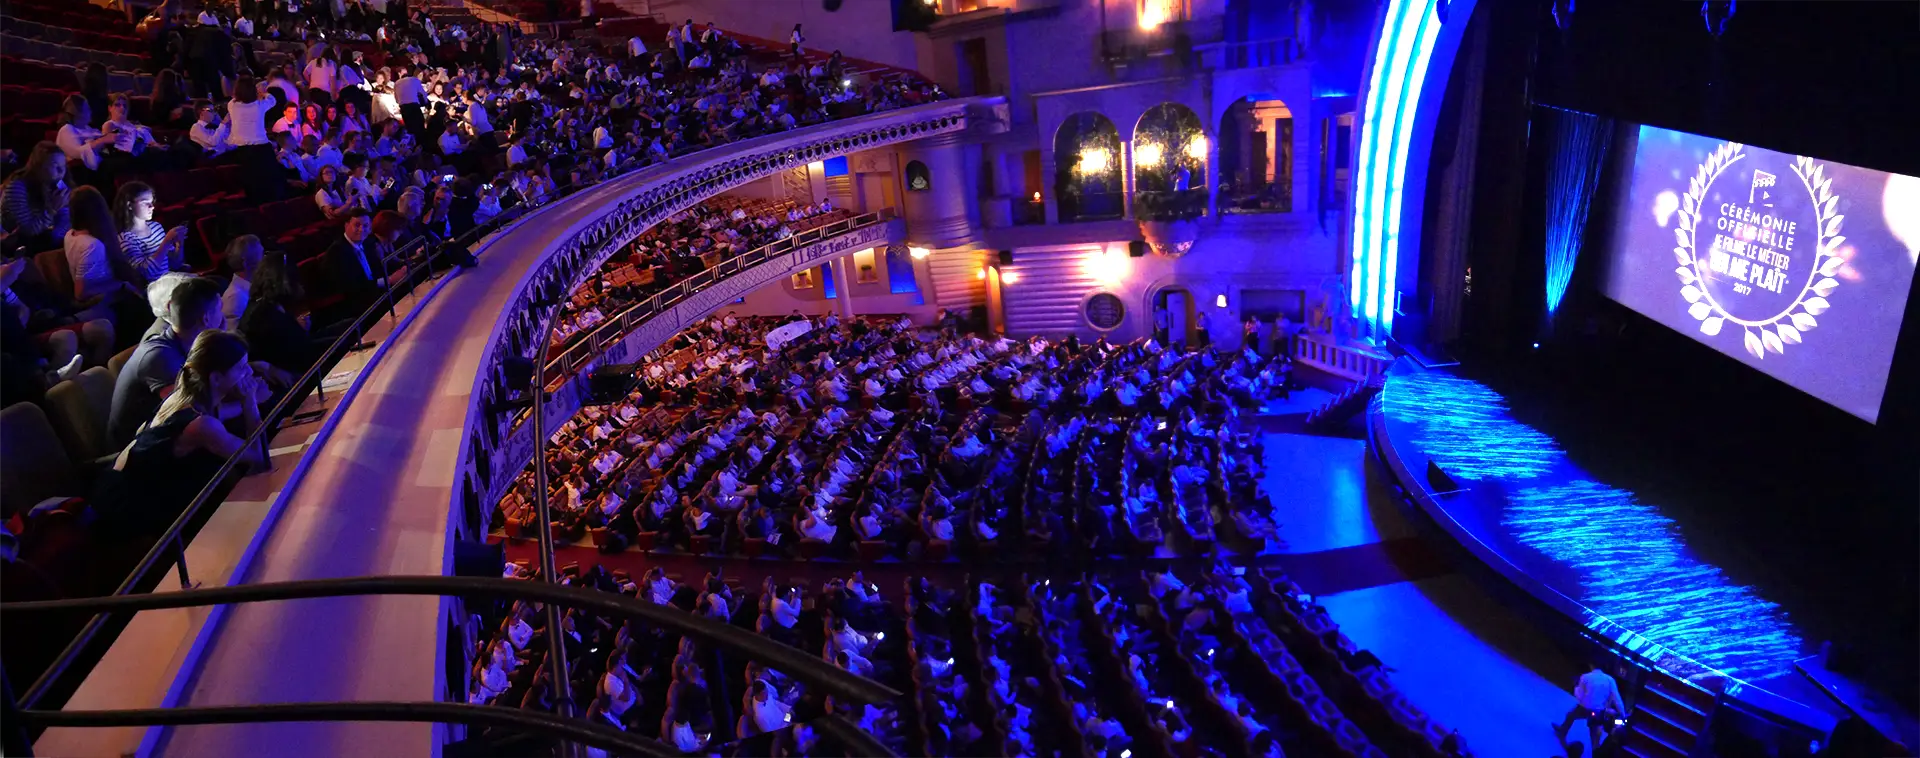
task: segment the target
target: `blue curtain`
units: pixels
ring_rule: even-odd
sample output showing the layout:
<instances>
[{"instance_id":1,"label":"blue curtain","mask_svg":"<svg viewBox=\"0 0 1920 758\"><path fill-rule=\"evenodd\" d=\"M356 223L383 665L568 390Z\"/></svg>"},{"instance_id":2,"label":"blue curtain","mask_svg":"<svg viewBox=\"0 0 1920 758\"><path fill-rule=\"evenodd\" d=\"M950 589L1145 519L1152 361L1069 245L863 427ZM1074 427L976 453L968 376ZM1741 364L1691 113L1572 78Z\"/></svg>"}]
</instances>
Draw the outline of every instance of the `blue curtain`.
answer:
<instances>
[{"instance_id":1,"label":"blue curtain","mask_svg":"<svg viewBox=\"0 0 1920 758\"><path fill-rule=\"evenodd\" d=\"M1570 285L1612 133L1612 120L1590 114L1552 108L1549 112L1554 125L1551 156L1547 168L1547 221L1545 233L1546 305L1549 320L1557 312Z\"/></svg>"}]
</instances>

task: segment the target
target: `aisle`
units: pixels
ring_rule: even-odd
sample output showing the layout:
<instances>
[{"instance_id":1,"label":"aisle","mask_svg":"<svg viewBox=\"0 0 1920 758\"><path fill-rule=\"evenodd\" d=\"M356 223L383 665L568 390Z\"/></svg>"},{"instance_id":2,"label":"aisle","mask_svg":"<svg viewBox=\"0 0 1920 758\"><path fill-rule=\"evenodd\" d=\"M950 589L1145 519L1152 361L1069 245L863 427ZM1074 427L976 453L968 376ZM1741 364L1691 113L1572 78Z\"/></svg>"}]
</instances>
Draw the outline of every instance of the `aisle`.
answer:
<instances>
[{"instance_id":1,"label":"aisle","mask_svg":"<svg viewBox=\"0 0 1920 758\"><path fill-rule=\"evenodd\" d=\"M1548 724L1559 720L1573 701L1567 690L1579 673L1524 621L1512 615L1445 563L1397 509L1383 483L1370 480L1364 440L1271 433L1265 437L1268 488L1290 549L1278 561L1329 613L1353 642L1374 652L1389 667L1396 686L1437 721L1459 731L1467 746L1478 756L1546 756L1562 754Z\"/></svg>"}]
</instances>

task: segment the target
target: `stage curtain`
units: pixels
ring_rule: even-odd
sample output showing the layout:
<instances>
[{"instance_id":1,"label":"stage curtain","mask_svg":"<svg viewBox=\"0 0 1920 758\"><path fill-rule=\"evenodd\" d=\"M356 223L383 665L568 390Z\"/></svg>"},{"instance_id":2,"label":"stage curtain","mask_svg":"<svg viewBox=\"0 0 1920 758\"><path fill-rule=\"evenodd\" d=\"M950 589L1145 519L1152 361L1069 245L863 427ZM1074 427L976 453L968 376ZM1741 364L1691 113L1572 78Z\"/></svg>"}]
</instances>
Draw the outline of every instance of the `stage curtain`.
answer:
<instances>
[{"instance_id":1,"label":"stage curtain","mask_svg":"<svg viewBox=\"0 0 1920 758\"><path fill-rule=\"evenodd\" d=\"M1546 109L1553 128L1552 139L1555 146L1547 166L1547 213L1545 233L1546 306L1550 321L1566 296L1583 241L1590 208L1599 184L1603 163L1612 135L1613 120L1591 114L1559 109Z\"/></svg>"}]
</instances>

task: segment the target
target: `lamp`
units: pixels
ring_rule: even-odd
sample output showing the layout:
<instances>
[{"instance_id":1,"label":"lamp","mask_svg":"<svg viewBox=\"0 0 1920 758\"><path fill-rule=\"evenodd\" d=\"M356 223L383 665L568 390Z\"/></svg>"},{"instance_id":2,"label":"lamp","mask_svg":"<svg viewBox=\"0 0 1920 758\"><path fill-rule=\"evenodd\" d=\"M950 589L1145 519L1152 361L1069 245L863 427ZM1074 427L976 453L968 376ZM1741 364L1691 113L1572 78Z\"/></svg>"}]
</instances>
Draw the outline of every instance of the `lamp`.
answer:
<instances>
[{"instance_id":1,"label":"lamp","mask_svg":"<svg viewBox=\"0 0 1920 758\"><path fill-rule=\"evenodd\" d=\"M912 259L921 260L927 258L930 254L930 249L923 247L909 247L908 251Z\"/></svg>"},{"instance_id":2,"label":"lamp","mask_svg":"<svg viewBox=\"0 0 1920 758\"><path fill-rule=\"evenodd\" d=\"M1020 278L1016 272L1010 271L1002 271L1000 277L1002 284L1014 284L1018 282Z\"/></svg>"},{"instance_id":3,"label":"lamp","mask_svg":"<svg viewBox=\"0 0 1920 758\"><path fill-rule=\"evenodd\" d=\"M1149 142L1137 143L1134 149L1134 161L1137 168L1153 168L1159 165L1163 158L1164 148L1157 143Z\"/></svg>"}]
</instances>

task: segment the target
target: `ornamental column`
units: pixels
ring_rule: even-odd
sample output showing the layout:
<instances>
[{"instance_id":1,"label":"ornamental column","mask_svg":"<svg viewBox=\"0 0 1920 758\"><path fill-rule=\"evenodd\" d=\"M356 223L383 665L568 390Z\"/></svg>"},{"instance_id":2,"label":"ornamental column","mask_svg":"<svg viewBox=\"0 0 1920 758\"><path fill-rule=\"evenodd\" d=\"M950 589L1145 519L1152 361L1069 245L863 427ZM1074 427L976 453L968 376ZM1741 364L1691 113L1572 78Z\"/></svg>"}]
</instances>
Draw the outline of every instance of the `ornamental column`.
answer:
<instances>
[{"instance_id":1,"label":"ornamental column","mask_svg":"<svg viewBox=\"0 0 1920 758\"><path fill-rule=\"evenodd\" d=\"M907 144L900 149L901 169L904 175L909 164L916 161L926 166L928 184L925 190L914 189L909 181L903 181L902 214L907 222L909 240L917 246L939 249L962 247L980 241L977 194L968 178L968 167L964 159L965 149L958 134L947 134Z\"/></svg>"}]
</instances>

